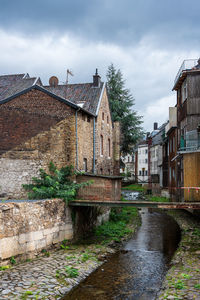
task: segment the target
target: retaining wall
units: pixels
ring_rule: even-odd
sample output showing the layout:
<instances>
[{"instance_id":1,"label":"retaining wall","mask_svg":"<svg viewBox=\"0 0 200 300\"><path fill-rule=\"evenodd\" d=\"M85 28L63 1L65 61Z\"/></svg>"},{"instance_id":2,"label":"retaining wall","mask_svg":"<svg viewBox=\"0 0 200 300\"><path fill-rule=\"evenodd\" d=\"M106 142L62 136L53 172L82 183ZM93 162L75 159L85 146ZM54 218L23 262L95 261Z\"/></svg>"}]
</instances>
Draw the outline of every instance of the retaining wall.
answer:
<instances>
[{"instance_id":1,"label":"retaining wall","mask_svg":"<svg viewBox=\"0 0 200 300\"><path fill-rule=\"evenodd\" d=\"M44 249L48 248L66 239L71 240L73 237L73 231L70 208L66 206L63 200L59 199L53 199L51 200L47 200L19 202L0 203L0 262L13 256L20 255L24 257L30 257Z\"/></svg>"}]
</instances>

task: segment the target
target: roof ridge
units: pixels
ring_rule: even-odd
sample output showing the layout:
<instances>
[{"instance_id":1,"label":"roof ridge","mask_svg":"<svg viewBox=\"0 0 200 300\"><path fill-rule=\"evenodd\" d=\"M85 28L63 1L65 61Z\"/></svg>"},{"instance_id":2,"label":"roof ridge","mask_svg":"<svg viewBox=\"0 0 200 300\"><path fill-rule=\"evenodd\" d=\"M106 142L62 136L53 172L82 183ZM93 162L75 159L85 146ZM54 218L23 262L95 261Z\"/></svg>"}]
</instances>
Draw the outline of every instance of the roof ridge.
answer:
<instances>
[{"instance_id":1,"label":"roof ridge","mask_svg":"<svg viewBox=\"0 0 200 300\"><path fill-rule=\"evenodd\" d=\"M25 75L28 73L20 73L16 74L10 74L0 75L0 77L4 77L15 76Z\"/></svg>"}]
</instances>

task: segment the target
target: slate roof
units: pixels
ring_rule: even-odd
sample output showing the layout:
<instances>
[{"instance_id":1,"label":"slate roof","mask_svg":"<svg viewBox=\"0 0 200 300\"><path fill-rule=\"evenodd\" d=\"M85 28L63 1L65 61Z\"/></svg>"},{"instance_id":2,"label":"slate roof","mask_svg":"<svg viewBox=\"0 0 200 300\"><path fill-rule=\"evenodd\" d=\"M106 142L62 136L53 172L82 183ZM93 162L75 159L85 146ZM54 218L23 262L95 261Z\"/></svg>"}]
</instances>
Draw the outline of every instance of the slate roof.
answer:
<instances>
[{"instance_id":1,"label":"slate roof","mask_svg":"<svg viewBox=\"0 0 200 300\"><path fill-rule=\"evenodd\" d=\"M97 109L102 90L103 86L103 84L101 81L100 87L94 87L92 83L77 84L59 85L55 87L49 86L44 86L44 88L56 95L68 100L76 104L76 105L80 105L80 107L94 115L96 114Z\"/></svg>"},{"instance_id":2,"label":"slate roof","mask_svg":"<svg viewBox=\"0 0 200 300\"><path fill-rule=\"evenodd\" d=\"M41 85L42 84L40 79L39 78L33 77L32 78L27 74L18 74L14 75L4 75L0 76L0 102L16 94L21 92L26 89L29 88L35 84Z\"/></svg>"},{"instance_id":3,"label":"slate roof","mask_svg":"<svg viewBox=\"0 0 200 300\"><path fill-rule=\"evenodd\" d=\"M40 78L30 77L29 74L16 74L14 75L4 75L0 76L0 103L5 100L16 95L36 85L42 86L44 93L46 89L46 91L51 93L51 94L66 100L74 104L80 106L84 110L88 112L93 115L96 115L97 110L101 96L104 84L101 82L99 87L94 87L92 83L77 84L59 85L55 87L49 86L43 86Z\"/></svg>"},{"instance_id":4,"label":"slate roof","mask_svg":"<svg viewBox=\"0 0 200 300\"><path fill-rule=\"evenodd\" d=\"M159 144L163 141L162 137L163 133L163 131L167 123L168 122L164 123L160 126L155 134L155 135L152 136L152 146L158 145Z\"/></svg>"}]
</instances>

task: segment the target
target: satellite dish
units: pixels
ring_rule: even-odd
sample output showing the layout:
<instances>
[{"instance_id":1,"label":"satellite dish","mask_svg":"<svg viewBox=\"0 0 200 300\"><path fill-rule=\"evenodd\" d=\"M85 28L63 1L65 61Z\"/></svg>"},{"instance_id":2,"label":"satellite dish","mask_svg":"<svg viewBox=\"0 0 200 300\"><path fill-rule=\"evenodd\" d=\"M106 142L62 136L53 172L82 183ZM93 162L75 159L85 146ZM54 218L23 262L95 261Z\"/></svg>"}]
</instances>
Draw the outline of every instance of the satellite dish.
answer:
<instances>
[{"instance_id":1,"label":"satellite dish","mask_svg":"<svg viewBox=\"0 0 200 300\"><path fill-rule=\"evenodd\" d=\"M51 76L53 77L50 77L49 81L49 85L52 87L54 87L58 86L59 81L57 77L55 76Z\"/></svg>"}]
</instances>

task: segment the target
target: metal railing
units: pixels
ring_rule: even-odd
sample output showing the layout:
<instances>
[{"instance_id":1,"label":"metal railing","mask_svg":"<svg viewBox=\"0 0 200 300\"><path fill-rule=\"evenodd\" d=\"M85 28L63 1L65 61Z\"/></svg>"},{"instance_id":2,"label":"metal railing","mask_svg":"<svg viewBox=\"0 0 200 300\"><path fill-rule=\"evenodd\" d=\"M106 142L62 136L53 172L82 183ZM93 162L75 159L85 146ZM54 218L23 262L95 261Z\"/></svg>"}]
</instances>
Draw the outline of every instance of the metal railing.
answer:
<instances>
[{"instance_id":1,"label":"metal railing","mask_svg":"<svg viewBox=\"0 0 200 300\"><path fill-rule=\"evenodd\" d=\"M186 134L185 138L181 137L181 139L179 151L188 152L193 152L200 151L200 133L196 131L198 130L194 130L192 131L186 132Z\"/></svg>"},{"instance_id":2,"label":"metal railing","mask_svg":"<svg viewBox=\"0 0 200 300\"><path fill-rule=\"evenodd\" d=\"M198 59L186 59L188 60L184 60L176 76L174 82L174 86L178 80L180 76L183 71L190 70L198 64Z\"/></svg>"}]
</instances>

